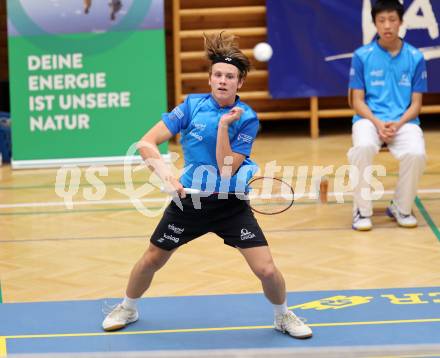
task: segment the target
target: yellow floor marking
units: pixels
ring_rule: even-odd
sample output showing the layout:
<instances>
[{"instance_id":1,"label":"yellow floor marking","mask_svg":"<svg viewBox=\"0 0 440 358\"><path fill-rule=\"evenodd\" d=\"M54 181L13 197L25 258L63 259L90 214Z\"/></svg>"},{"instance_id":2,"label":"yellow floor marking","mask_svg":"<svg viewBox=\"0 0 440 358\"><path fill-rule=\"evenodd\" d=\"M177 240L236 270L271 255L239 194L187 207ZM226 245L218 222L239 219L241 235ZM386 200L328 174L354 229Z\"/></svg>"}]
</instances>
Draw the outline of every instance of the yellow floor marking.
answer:
<instances>
[{"instance_id":1,"label":"yellow floor marking","mask_svg":"<svg viewBox=\"0 0 440 358\"><path fill-rule=\"evenodd\" d=\"M6 338L7 337L0 336L0 357L6 357L7 355Z\"/></svg>"},{"instance_id":2,"label":"yellow floor marking","mask_svg":"<svg viewBox=\"0 0 440 358\"><path fill-rule=\"evenodd\" d=\"M15 335L2 337L4 342L7 339L52 338L71 337L89 337L96 336L119 335L132 335L153 334L176 333L206 332L221 331L253 330L254 329L269 329L274 327L271 324L266 326L254 326L220 327L194 328L181 329L159 330L131 331L105 332L83 333L51 334L19 335ZM323 327L346 326L367 325L390 324L415 323L421 323L440 322L440 318L432 318L430 319L421 319L401 320L379 321L351 322L318 323L312 324L307 324L311 327ZM0 349L2 347L0 339Z\"/></svg>"}]
</instances>

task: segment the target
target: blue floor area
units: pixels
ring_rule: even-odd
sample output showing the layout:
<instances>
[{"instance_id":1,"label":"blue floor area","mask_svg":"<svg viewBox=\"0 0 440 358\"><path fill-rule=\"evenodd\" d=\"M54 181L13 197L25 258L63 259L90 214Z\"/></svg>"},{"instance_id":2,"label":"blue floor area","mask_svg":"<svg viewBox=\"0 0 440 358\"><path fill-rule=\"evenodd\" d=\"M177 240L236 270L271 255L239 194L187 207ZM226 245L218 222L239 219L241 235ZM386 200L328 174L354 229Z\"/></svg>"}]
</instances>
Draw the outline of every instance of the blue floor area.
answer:
<instances>
[{"instance_id":1,"label":"blue floor area","mask_svg":"<svg viewBox=\"0 0 440 358\"><path fill-rule=\"evenodd\" d=\"M85 301L18 303L0 305L0 343L8 353L98 352L166 350L309 347L420 344L440 344L440 287L426 288L404 288L394 289L294 292L288 294L288 303L298 316L305 318L314 331L314 337L307 340L297 340L274 330L272 308L262 294L223 295L146 298L139 301L140 320L120 332L106 333L101 330L101 323L104 317L102 310L105 305L117 303L120 299Z\"/></svg>"}]
</instances>

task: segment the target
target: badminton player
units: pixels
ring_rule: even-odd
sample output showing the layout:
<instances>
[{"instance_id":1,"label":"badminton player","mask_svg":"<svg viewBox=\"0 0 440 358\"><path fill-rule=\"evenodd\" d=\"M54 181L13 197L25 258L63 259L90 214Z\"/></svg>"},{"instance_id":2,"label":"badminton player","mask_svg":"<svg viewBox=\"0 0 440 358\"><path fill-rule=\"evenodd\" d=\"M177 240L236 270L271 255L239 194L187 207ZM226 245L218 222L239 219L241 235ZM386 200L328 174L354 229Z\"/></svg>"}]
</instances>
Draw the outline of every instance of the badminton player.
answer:
<instances>
[{"instance_id":1,"label":"badminton player","mask_svg":"<svg viewBox=\"0 0 440 358\"><path fill-rule=\"evenodd\" d=\"M170 113L163 115L162 120L144 135L138 145L141 156L163 181L165 186L179 195L180 208L175 201L171 201L151 238L148 248L132 269L124 300L109 313L102 324L104 330L111 331L122 328L138 319L136 302L150 287L155 272L165 265L177 248L209 232L213 232L223 239L225 244L238 250L261 282L264 294L274 307L274 328L297 338L307 338L312 336L312 330L292 312L287 309L285 280L274 262L265 237L248 204L237 196L232 195L220 198L217 194L201 197L201 208L195 208L189 195L185 195L184 188L197 188L202 190L235 192L237 186L241 185L238 173L242 167L251 166L250 154L259 125L256 113L237 96L237 92L242 86L250 67L250 61L239 49L234 36L223 33L210 36L205 35L205 50L210 63L208 80L212 91L208 94L198 94L190 95ZM177 179L161 159L157 146L179 133L187 171Z\"/></svg>"}]
</instances>

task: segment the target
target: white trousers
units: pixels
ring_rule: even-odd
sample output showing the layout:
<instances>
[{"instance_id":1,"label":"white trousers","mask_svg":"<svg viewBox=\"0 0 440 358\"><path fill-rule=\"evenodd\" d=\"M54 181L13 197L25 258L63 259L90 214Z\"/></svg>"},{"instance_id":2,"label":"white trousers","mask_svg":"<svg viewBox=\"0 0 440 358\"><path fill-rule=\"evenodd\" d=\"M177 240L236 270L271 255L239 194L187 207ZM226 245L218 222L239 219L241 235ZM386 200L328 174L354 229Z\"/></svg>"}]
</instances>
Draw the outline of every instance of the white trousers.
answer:
<instances>
[{"instance_id":1,"label":"white trousers","mask_svg":"<svg viewBox=\"0 0 440 358\"><path fill-rule=\"evenodd\" d=\"M406 215L411 213L413 203L416 196L418 184L424 170L426 161L425 143L422 130L417 124L406 123L397 132L392 142L387 145L391 153L396 159L400 161L399 176L397 185L393 201L401 213ZM369 119L362 119L355 122L352 127L352 136L353 146L348 152L348 159L351 165L357 168L359 173L357 183L353 180L355 176L351 175L351 184L354 190L353 207L355 213L358 209L362 216L372 216L372 200L364 193L369 193L372 174L367 168L372 165L374 156L379 152L380 148L383 143L379 137L376 127Z\"/></svg>"}]
</instances>

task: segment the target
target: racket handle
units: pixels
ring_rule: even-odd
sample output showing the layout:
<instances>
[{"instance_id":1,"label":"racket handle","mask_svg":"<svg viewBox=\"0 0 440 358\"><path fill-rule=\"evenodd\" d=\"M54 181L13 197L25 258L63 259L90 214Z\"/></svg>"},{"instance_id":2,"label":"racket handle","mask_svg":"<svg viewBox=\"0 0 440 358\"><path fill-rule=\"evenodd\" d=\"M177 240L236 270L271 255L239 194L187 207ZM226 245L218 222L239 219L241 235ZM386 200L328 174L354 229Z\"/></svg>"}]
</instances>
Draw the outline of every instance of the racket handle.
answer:
<instances>
[{"instance_id":1,"label":"racket handle","mask_svg":"<svg viewBox=\"0 0 440 358\"><path fill-rule=\"evenodd\" d=\"M199 194L202 192L198 189L188 188L184 188L184 192L187 194ZM167 190L163 187L161 187L161 192L163 192L169 194L173 194L173 192Z\"/></svg>"},{"instance_id":2,"label":"racket handle","mask_svg":"<svg viewBox=\"0 0 440 358\"><path fill-rule=\"evenodd\" d=\"M200 194L201 192L202 191L198 189L188 188L184 188L185 193L188 194Z\"/></svg>"}]
</instances>

